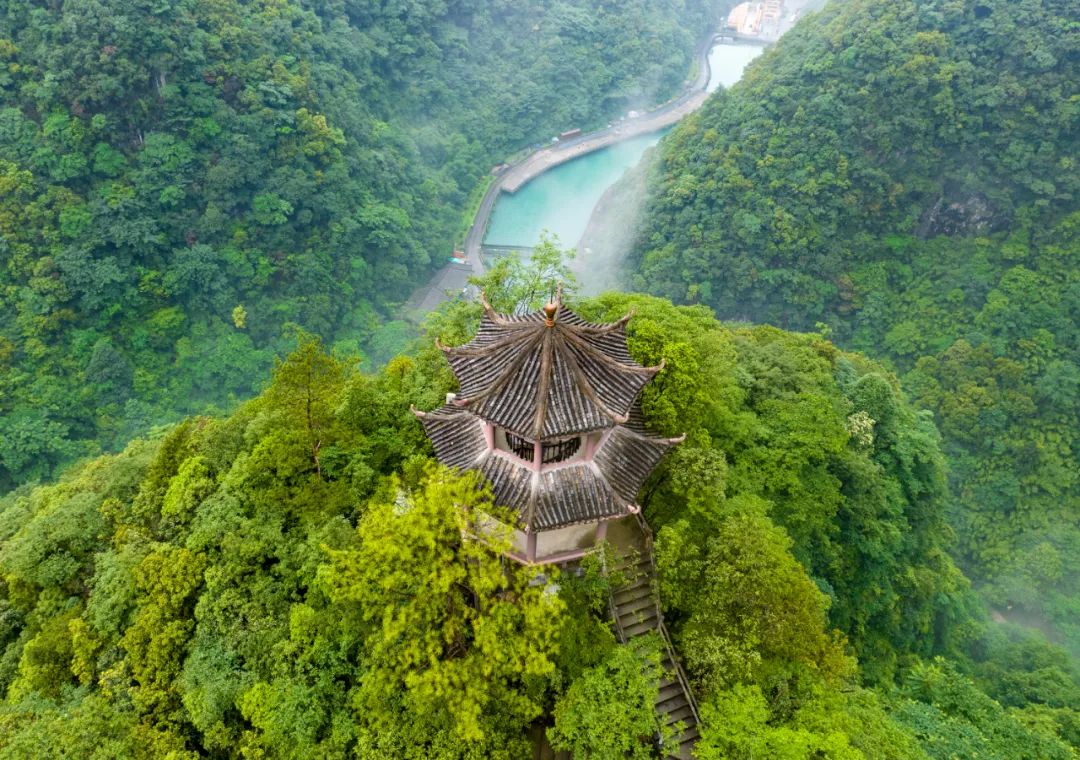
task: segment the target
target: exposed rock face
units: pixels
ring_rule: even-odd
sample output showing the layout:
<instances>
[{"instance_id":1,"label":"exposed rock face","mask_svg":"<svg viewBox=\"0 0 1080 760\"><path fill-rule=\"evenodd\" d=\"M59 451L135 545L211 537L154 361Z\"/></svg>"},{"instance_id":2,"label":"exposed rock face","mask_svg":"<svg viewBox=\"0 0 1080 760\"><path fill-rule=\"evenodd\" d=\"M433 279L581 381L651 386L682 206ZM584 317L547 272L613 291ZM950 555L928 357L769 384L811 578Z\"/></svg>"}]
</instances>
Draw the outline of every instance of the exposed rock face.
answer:
<instances>
[{"instance_id":1,"label":"exposed rock face","mask_svg":"<svg viewBox=\"0 0 1080 760\"><path fill-rule=\"evenodd\" d=\"M918 231L918 237L926 238L942 235L961 235L991 231L998 219L996 211L991 205L986 197L980 194L975 194L962 201L948 202L943 195L923 216Z\"/></svg>"}]
</instances>

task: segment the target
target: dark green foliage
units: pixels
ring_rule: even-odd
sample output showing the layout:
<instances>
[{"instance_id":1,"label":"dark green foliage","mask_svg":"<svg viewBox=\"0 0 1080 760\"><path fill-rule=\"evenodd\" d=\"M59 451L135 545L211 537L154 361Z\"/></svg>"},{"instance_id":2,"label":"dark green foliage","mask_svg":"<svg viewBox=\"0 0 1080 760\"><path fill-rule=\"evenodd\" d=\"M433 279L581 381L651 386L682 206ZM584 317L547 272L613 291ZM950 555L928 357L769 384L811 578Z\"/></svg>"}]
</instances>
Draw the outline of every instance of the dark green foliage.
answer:
<instances>
[{"instance_id":1,"label":"dark green foliage","mask_svg":"<svg viewBox=\"0 0 1080 760\"><path fill-rule=\"evenodd\" d=\"M644 408L666 434L686 433L687 439L665 462L647 489L646 509L654 525L671 525L666 535L684 573L696 565L702 573L725 551L736 552L737 544L714 537L730 532L755 535L759 544L785 543L831 600L830 621L848 636L872 679L888 677L895 669L897 652L928 654L945 645L944 634L967 616L962 606L967 583L949 560L942 463L933 425L908 406L883 370L858 356L842 353L819 336L787 334L773 328L722 329L705 308L675 309L662 300L609 295L597 300L590 316L608 320L634 307L629 345L647 364L666 359L666 370L642 392ZM704 576L671 577L672 604L692 615L698 604L712 616L720 611L696 590ZM782 526L788 537L777 537L765 517ZM807 602L807 620L815 617L816 602ZM817 651L805 641L796 647L801 652ZM727 617L741 617L734 608Z\"/></svg>"},{"instance_id":2,"label":"dark green foliage","mask_svg":"<svg viewBox=\"0 0 1080 760\"><path fill-rule=\"evenodd\" d=\"M355 741L355 730L338 735L348 709L337 679L357 677L358 633L315 587L317 569L328 561L327 549L352 546L356 506L373 492L377 473L364 463L373 462L385 474L416 453L423 440L408 412L409 403L431 407L446 389L420 375L413 360L399 359L379 378L350 378L344 365L324 353L310 336L301 336L299 348L281 363L267 392L227 420L191 419L155 442L136 442L120 455L92 461L55 486L17 492L0 503L0 646L0 687L7 697L0 750L13 758L35 745L45 757L64 741L55 712L63 709L80 735L99 734L101 749L69 748L87 757L163 757L172 749L238 750L241 745L300 741L300 757L319 744L328 749ZM406 419L409 435L379 436L385 405L393 405L397 430ZM356 396L364 393L380 402L366 406ZM244 738L241 715L254 733ZM300 736L289 733L297 722L304 724ZM288 711L306 711L302 721Z\"/></svg>"},{"instance_id":3,"label":"dark green foliage","mask_svg":"<svg viewBox=\"0 0 1080 760\"><path fill-rule=\"evenodd\" d=\"M1009 712L980 691L945 661L938 660L932 663L916 666L907 677L903 693L908 699L897 706L893 716L916 736L931 758L943 760L957 758L991 758L1003 760L1068 760L1075 757L1075 752L1026 726L1024 716Z\"/></svg>"},{"instance_id":4,"label":"dark green foliage","mask_svg":"<svg viewBox=\"0 0 1080 760\"><path fill-rule=\"evenodd\" d=\"M712 99L665 140L642 256L642 280L667 296L708 302L725 314L750 313L762 320L809 325L830 315L864 308L853 272L859 266L894 259L895 235L932 236L1030 228L1076 209L1080 185L1071 149L1076 140L1077 34L1072 6L1065 0L1034 0L1018 5L1000 0L914 0L885 4L854 0L832 5L798 25L781 43L753 64L737 87Z\"/></svg>"},{"instance_id":5,"label":"dark green foliage","mask_svg":"<svg viewBox=\"0 0 1080 760\"><path fill-rule=\"evenodd\" d=\"M103 0L53 3L1 0L0 5L0 490L50 475L57 464L86 453L116 449L151 426L248 398L260 389L275 352L287 351L289 322L348 347L367 346L374 361L383 362L403 347L401 324L380 328L412 288L452 251L460 214L474 186L505 156L571 126L593 126L618 112L662 99L680 88L697 40L717 11L701 0L566 3L374 2L138 2Z\"/></svg>"},{"instance_id":6,"label":"dark green foliage","mask_svg":"<svg viewBox=\"0 0 1080 760\"><path fill-rule=\"evenodd\" d=\"M957 534L956 554L999 612L1052 628L1079 653L1076 592L1079 566L1080 462L1080 175L1076 163L1080 69L1075 4L1065 1L917 0L884 3L849 0L808 18L751 67L739 85L713 99L664 139L651 179L651 205L635 258L639 286L679 300L709 304L723 318L748 318L789 328L825 330L841 345L884 359L896 368L915 406L933 412L949 464L949 522ZM919 468L918 439L894 443L873 410L866 410L894 452L875 451L874 461L884 467ZM895 496L875 487L878 509L891 509ZM890 541L886 534L858 540Z\"/></svg>"},{"instance_id":7,"label":"dark green foliage","mask_svg":"<svg viewBox=\"0 0 1080 760\"><path fill-rule=\"evenodd\" d=\"M660 640L654 634L611 649L605 659L576 678L554 708L555 725L548 733L554 748L570 752L571 756L611 760L650 758L654 756L653 741L662 728L654 708L661 671L660 662Z\"/></svg>"},{"instance_id":8,"label":"dark green foliage","mask_svg":"<svg viewBox=\"0 0 1080 760\"><path fill-rule=\"evenodd\" d=\"M608 587L600 556L587 560L579 576L548 571L561 590L551 594L530 569L504 563L495 547L462 538L475 510L497 514L476 481L431 468L428 443L408 407L435 408L454 385L441 353L430 344L416 356L394 358L377 376L360 375L301 333L295 351L280 362L266 391L227 418L193 417L152 440L83 464L54 485L20 489L0 502L0 757L55 756L58 746L87 757L506 758L528 756L530 737L547 725L553 743L590 753L650 755L654 734L652 656L616 644L606 616ZM689 433L640 495L659 536L660 581L669 624L703 704L703 756L926 760L942 736L965 751L1020 742L1064 758L1077 735L1078 680L1059 651L1036 639L981 638L985 662L966 664L976 682L955 676L972 695L970 711L953 711L934 690L920 689L892 701L862 687L920 663L983 625L965 604L964 582L943 551L939 455L931 426L911 411L885 369L814 336L722 326L702 307L678 308L657 299L612 295L579 305L589 318L609 319L634 307L629 346L639 362L668 364L643 395L646 413L663 431ZM480 314L477 304L456 303L434 320L444 341L465 340Z\"/></svg>"},{"instance_id":9,"label":"dark green foliage","mask_svg":"<svg viewBox=\"0 0 1080 760\"><path fill-rule=\"evenodd\" d=\"M150 727L139 722L137 716L97 694L79 694L80 698L61 705L44 698L25 699L16 706L0 706L0 732L10 738L0 748L0 758L7 760L22 760L26 758L75 757L90 760L155 760L165 757L181 760L195 760L197 753L185 752L182 738L168 731Z\"/></svg>"},{"instance_id":10,"label":"dark green foliage","mask_svg":"<svg viewBox=\"0 0 1080 760\"><path fill-rule=\"evenodd\" d=\"M927 415L911 409L888 371L856 354L844 353L817 335L796 335L771 328L722 328L704 307L674 308L663 300L610 294L587 303L582 314L602 322L634 309L629 328L631 350L645 365L666 359L666 370L642 392L645 411L665 434L686 433L688 439L666 458L644 490L644 507L658 534L661 589L671 626L694 681L706 699L707 757L877 757L925 757L907 733L881 717L871 695L851 689L853 649L863 683L887 685L925 658L971 650L977 662L963 662L984 675L983 687L1032 715L1009 725L1056 756L1067 757L1075 708L1061 696L1075 694L1080 678L1061 651L1043 641L1028 658L1015 646L999 642L988 652L996 629L981 618L965 579L949 558L951 532L945 525L946 488L937 432ZM980 692L989 710L1002 708ZM989 662L1010 662L995 672ZM984 719L965 714L958 723ZM1032 688L1041 676L1046 687Z\"/></svg>"}]
</instances>

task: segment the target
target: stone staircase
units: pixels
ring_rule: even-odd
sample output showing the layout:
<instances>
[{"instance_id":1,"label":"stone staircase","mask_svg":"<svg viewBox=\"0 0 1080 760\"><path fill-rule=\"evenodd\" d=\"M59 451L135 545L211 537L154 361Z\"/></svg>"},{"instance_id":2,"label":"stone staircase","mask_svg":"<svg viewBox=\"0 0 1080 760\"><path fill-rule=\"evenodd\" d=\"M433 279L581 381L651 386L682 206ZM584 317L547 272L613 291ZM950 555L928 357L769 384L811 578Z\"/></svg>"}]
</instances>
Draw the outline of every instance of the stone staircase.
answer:
<instances>
[{"instance_id":1,"label":"stone staircase","mask_svg":"<svg viewBox=\"0 0 1080 760\"><path fill-rule=\"evenodd\" d=\"M636 637L650 633L658 633L664 643L661 662L662 672L656 704L656 710L664 725L670 727L673 734L661 748L666 759L690 760L699 735L697 709L684 674L677 660L669 637L663 622L653 581L654 567L647 526L642 526L644 539L638 547L616 554L612 570L621 577L622 583L612 588L610 606L617 636L624 643Z\"/></svg>"}]
</instances>

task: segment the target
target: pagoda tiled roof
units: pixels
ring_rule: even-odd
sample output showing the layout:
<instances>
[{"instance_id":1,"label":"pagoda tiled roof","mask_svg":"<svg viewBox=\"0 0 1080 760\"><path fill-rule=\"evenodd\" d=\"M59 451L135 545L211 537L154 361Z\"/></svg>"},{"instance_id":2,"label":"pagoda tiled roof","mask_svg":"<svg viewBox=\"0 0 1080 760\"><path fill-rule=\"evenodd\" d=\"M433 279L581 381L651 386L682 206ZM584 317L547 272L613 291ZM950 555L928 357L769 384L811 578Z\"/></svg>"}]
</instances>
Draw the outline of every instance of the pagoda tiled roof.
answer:
<instances>
[{"instance_id":1,"label":"pagoda tiled roof","mask_svg":"<svg viewBox=\"0 0 1080 760\"><path fill-rule=\"evenodd\" d=\"M485 312L477 335L464 346L442 348L461 386L455 404L520 436L533 440L555 438L599 429L625 422L639 391L663 365L646 368L634 361L627 350L625 326L629 317L608 325L587 322L561 303L549 304L545 309L519 316L497 314L485 301Z\"/></svg>"},{"instance_id":2,"label":"pagoda tiled roof","mask_svg":"<svg viewBox=\"0 0 1080 760\"><path fill-rule=\"evenodd\" d=\"M661 438L650 433L643 427L616 426L606 431L591 461L571 461L537 471L529 463L503 451L489 448L482 420L470 410L448 404L433 412L418 414L441 463L465 470L478 470L490 481L495 504L512 509L517 517L517 527L533 532L625 515L635 510L636 495L652 470L667 450L680 439ZM643 420L636 405L627 414L636 422Z\"/></svg>"}]
</instances>

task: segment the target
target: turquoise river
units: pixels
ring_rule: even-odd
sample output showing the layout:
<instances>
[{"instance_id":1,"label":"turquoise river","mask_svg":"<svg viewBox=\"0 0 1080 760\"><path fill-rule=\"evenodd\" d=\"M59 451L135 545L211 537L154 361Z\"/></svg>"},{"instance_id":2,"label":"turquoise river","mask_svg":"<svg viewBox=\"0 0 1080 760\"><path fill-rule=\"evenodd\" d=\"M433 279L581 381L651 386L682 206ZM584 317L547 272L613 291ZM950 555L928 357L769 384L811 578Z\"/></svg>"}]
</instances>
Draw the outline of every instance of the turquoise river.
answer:
<instances>
[{"instance_id":1,"label":"turquoise river","mask_svg":"<svg viewBox=\"0 0 1080 760\"><path fill-rule=\"evenodd\" d=\"M645 150L657 143L663 133L658 132L628 139L611 147L591 153L547 171L512 195L504 194L499 198L490 221L484 243L490 245L533 246L544 229L557 235L562 246L576 246L586 228L593 209L605 191L630 168L637 164ZM763 50L760 46L719 44L712 48L709 55L711 74L707 88L710 92L721 86L729 87L739 80L746 65Z\"/></svg>"}]
</instances>

